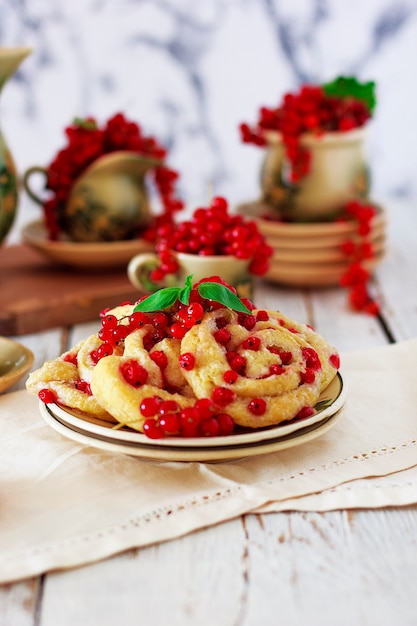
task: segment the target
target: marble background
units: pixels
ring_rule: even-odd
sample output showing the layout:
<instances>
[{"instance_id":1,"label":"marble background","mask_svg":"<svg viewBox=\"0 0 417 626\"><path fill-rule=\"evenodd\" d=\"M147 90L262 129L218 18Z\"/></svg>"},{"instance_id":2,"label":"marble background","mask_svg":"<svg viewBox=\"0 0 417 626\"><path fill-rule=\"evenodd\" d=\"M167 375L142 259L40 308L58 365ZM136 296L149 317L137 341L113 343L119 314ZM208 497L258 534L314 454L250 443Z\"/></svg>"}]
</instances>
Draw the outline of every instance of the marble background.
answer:
<instances>
[{"instance_id":1,"label":"marble background","mask_svg":"<svg viewBox=\"0 0 417 626\"><path fill-rule=\"evenodd\" d=\"M63 128L76 116L94 115L100 123L120 110L139 123L147 134L156 135L169 149L169 164L181 172L181 191L189 209L206 202L213 187L215 193L227 196L233 205L258 197L258 175L263 150L240 143L238 123L255 121L260 105L276 106L285 92L297 89L302 82L323 82L341 74L355 74L359 79L377 81L378 107L370 127L366 147L373 177L372 195L377 201L395 196L417 198L416 118L417 104L417 0L70 0L0 0L0 46L31 46L34 50L4 89L0 101L0 124L21 173L33 164L47 165L64 143ZM18 223L39 217L39 208L23 200Z\"/></svg>"}]
</instances>

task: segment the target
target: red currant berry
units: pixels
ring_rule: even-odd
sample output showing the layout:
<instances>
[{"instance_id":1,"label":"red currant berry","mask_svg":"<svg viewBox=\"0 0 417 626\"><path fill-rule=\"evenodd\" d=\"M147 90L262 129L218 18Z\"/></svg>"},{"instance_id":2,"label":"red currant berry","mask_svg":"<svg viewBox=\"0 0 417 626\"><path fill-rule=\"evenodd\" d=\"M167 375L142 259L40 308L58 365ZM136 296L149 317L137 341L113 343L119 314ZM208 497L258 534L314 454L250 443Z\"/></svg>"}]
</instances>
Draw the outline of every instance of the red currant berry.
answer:
<instances>
[{"instance_id":1,"label":"red currant berry","mask_svg":"<svg viewBox=\"0 0 417 626\"><path fill-rule=\"evenodd\" d=\"M305 372L301 373L300 375L300 379L302 383L307 384L312 384L315 380L315 372L314 370L310 368L306 368Z\"/></svg>"},{"instance_id":2,"label":"red currant berry","mask_svg":"<svg viewBox=\"0 0 417 626\"><path fill-rule=\"evenodd\" d=\"M117 346L121 344L130 332L129 326L119 324L118 326L111 330L109 341L113 346Z\"/></svg>"},{"instance_id":3,"label":"red currant berry","mask_svg":"<svg viewBox=\"0 0 417 626\"><path fill-rule=\"evenodd\" d=\"M180 429L182 437L195 437L197 434L198 426L200 422L201 418L198 411L195 407L187 407L181 411L179 416L180 424Z\"/></svg>"},{"instance_id":4,"label":"red currant berry","mask_svg":"<svg viewBox=\"0 0 417 626\"><path fill-rule=\"evenodd\" d=\"M142 400L139 407L140 413L145 417L154 417L158 412L161 401L159 397L154 396L152 397L147 397Z\"/></svg>"},{"instance_id":5,"label":"red currant berry","mask_svg":"<svg viewBox=\"0 0 417 626\"><path fill-rule=\"evenodd\" d=\"M235 396L234 392L227 388L223 387L218 387L213 390L212 397L213 402L219 406L226 406L234 400Z\"/></svg>"},{"instance_id":6,"label":"red currant berry","mask_svg":"<svg viewBox=\"0 0 417 626\"><path fill-rule=\"evenodd\" d=\"M45 404L54 403L58 400L57 399L56 395L52 390L45 388L46 389L41 389L38 393L38 397L41 401L45 403Z\"/></svg>"},{"instance_id":7,"label":"red currant berry","mask_svg":"<svg viewBox=\"0 0 417 626\"><path fill-rule=\"evenodd\" d=\"M128 359L120 364L119 369L121 375L125 382L134 387L139 387L146 383L148 377L148 373L146 369L142 366L136 360L132 359Z\"/></svg>"},{"instance_id":8,"label":"red currant berry","mask_svg":"<svg viewBox=\"0 0 417 626\"><path fill-rule=\"evenodd\" d=\"M317 370L321 369L321 363L318 355L316 351L312 348L306 347L302 347L302 353L306 363L306 367L311 368Z\"/></svg>"},{"instance_id":9,"label":"red currant berry","mask_svg":"<svg viewBox=\"0 0 417 626\"><path fill-rule=\"evenodd\" d=\"M231 416L225 413L222 413L215 416L219 425L219 434L223 436L231 434L233 432L235 424Z\"/></svg>"},{"instance_id":10,"label":"red currant berry","mask_svg":"<svg viewBox=\"0 0 417 626\"><path fill-rule=\"evenodd\" d=\"M189 318L193 320L193 325L200 321L204 315L205 310L204 309L203 305L199 302L191 302L187 308L187 313L189 317Z\"/></svg>"},{"instance_id":11,"label":"red currant berry","mask_svg":"<svg viewBox=\"0 0 417 626\"><path fill-rule=\"evenodd\" d=\"M102 327L105 328L110 329L114 329L118 324L118 320L116 316L112 314L106 314L102 319Z\"/></svg>"},{"instance_id":12,"label":"red currant berry","mask_svg":"<svg viewBox=\"0 0 417 626\"><path fill-rule=\"evenodd\" d=\"M226 356L230 366L232 370L236 371L239 375L244 375L245 370L246 366L246 361L245 357L241 355L234 352L229 352Z\"/></svg>"},{"instance_id":13,"label":"red currant berry","mask_svg":"<svg viewBox=\"0 0 417 626\"><path fill-rule=\"evenodd\" d=\"M339 369L340 367L340 359L339 355L335 353L335 354L330 355L329 360L334 369Z\"/></svg>"},{"instance_id":14,"label":"red currant berry","mask_svg":"<svg viewBox=\"0 0 417 626\"><path fill-rule=\"evenodd\" d=\"M242 313L240 313L238 317L238 321L240 325L244 327L246 330L251 331L255 326L257 321L255 316L250 314Z\"/></svg>"},{"instance_id":15,"label":"red currant berry","mask_svg":"<svg viewBox=\"0 0 417 626\"><path fill-rule=\"evenodd\" d=\"M68 353L63 356L63 360L66 362L73 363L71 364L77 365L78 363L78 359L76 354L75 354Z\"/></svg>"},{"instance_id":16,"label":"red currant berry","mask_svg":"<svg viewBox=\"0 0 417 626\"><path fill-rule=\"evenodd\" d=\"M169 413L175 413L180 408L175 400L165 400L160 403L159 408L159 414L161 415L165 415Z\"/></svg>"},{"instance_id":17,"label":"red currant berry","mask_svg":"<svg viewBox=\"0 0 417 626\"><path fill-rule=\"evenodd\" d=\"M150 273L149 277L152 282L157 283L161 282L165 277L165 273L162 269L161 267L153 269Z\"/></svg>"},{"instance_id":18,"label":"red currant berry","mask_svg":"<svg viewBox=\"0 0 417 626\"><path fill-rule=\"evenodd\" d=\"M110 355L113 354L113 347L108 343L103 343L97 348L96 352L99 359Z\"/></svg>"},{"instance_id":19,"label":"red currant berry","mask_svg":"<svg viewBox=\"0 0 417 626\"><path fill-rule=\"evenodd\" d=\"M166 435L174 435L179 433L180 429L180 420L178 414L174 413L170 413L159 418L159 423L160 427Z\"/></svg>"},{"instance_id":20,"label":"red currant berry","mask_svg":"<svg viewBox=\"0 0 417 626\"><path fill-rule=\"evenodd\" d=\"M285 368L280 364L272 364L269 369L270 374L273 375L280 375L284 373L285 372Z\"/></svg>"},{"instance_id":21,"label":"red currant berry","mask_svg":"<svg viewBox=\"0 0 417 626\"><path fill-rule=\"evenodd\" d=\"M314 408L307 406L305 406L297 413L296 418L299 419L305 419L315 414L316 412Z\"/></svg>"},{"instance_id":22,"label":"red currant berry","mask_svg":"<svg viewBox=\"0 0 417 626\"><path fill-rule=\"evenodd\" d=\"M153 325L157 328L163 329L167 327L168 325L168 316L163 312L156 312L152 317L151 321Z\"/></svg>"},{"instance_id":23,"label":"red currant berry","mask_svg":"<svg viewBox=\"0 0 417 626\"><path fill-rule=\"evenodd\" d=\"M168 358L164 352L159 350L155 350L149 353L149 355L152 361L156 363L159 367L162 370L166 368L168 364Z\"/></svg>"},{"instance_id":24,"label":"red currant berry","mask_svg":"<svg viewBox=\"0 0 417 626\"><path fill-rule=\"evenodd\" d=\"M269 315L267 311L263 310L259 310L256 314L256 320L259 321L268 321L269 319Z\"/></svg>"},{"instance_id":25,"label":"red currant berry","mask_svg":"<svg viewBox=\"0 0 417 626\"><path fill-rule=\"evenodd\" d=\"M169 333L173 338L181 340L185 335L188 329L184 326L178 322L174 322L169 328Z\"/></svg>"},{"instance_id":26,"label":"red currant berry","mask_svg":"<svg viewBox=\"0 0 417 626\"><path fill-rule=\"evenodd\" d=\"M228 203L226 199L221 196L217 196L212 199L211 203L211 207L215 209L219 209L222 211L226 211L228 208Z\"/></svg>"},{"instance_id":27,"label":"red currant berry","mask_svg":"<svg viewBox=\"0 0 417 626\"><path fill-rule=\"evenodd\" d=\"M160 439L164 437L164 433L162 429L157 422L153 419L147 419L143 424L143 431L145 435L149 438L154 439Z\"/></svg>"},{"instance_id":28,"label":"red currant berry","mask_svg":"<svg viewBox=\"0 0 417 626\"><path fill-rule=\"evenodd\" d=\"M195 365L195 356L191 353L185 353L180 355L179 359L179 363L181 368L186 370L189 371L193 369Z\"/></svg>"},{"instance_id":29,"label":"red currant berry","mask_svg":"<svg viewBox=\"0 0 417 626\"><path fill-rule=\"evenodd\" d=\"M208 398L202 398L197 400L194 406L195 409L198 413L202 420L212 416L215 411L215 406L212 400Z\"/></svg>"},{"instance_id":30,"label":"red currant berry","mask_svg":"<svg viewBox=\"0 0 417 626\"><path fill-rule=\"evenodd\" d=\"M254 336L250 336L242 342L242 348L250 350L257 351L261 348L260 347L261 342L259 337Z\"/></svg>"},{"instance_id":31,"label":"red currant berry","mask_svg":"<svg viewBox=\"0 0 417 626\"><path fill-rule=\"evenodd\" d=\"M90 384L84 380L80 380L75 385L77 390L90 396L92 395Z\"/></svg>"},{"instance_id":32,"label":"red currant berry","mask_svg":"<svg viewBox=\"0 0 417 626\"><path fill-rule=\"evenodd\" d=\"M132 313L129 317L129 326L132 330L143 327L145 324L149 323L149 318L147 314L139 311Z\"/></svg>"},{"instance_id":33,"label":"red currant berry","mask_svg":"<svg viewBox=\"0 0 417 626\"><path fill-rule=\"evenodd\" d=\"M215 416L207 419L202 420L199 425L199 432L200 436L209 437L213 437L219 435L220 429L219 424Z\"/></svg>"},{"instance_id":34,"label":"red currant berry","mask_svg":"<svg viewBox=\"0 0 417 626\"><path fill-rule=\"evenodd\" d=\"M218 329L221 329L227 326L228 322L227 318L223 317L224 316L220 316L216 318L216 325Z\"/></svg>"},{"instance_id":35,"label":"red currant berry","mask_svg":"<svg viewBox=\"0 0 417 626\"><path fill-rule=\"evenodd\" d=\"M231 334L229 330L225 328L222 328L216 331L215 331L213 335L217 343L221 345L225 345L229 342L231 338Z\"/></svg>"},{"instance_id":36,"label":"red currant berry","mask_svg":"<svg viewBox=\"0 0 417 626\"><path fill-rule=\"evenodd\" d=\"M249 412L250 412L254 415L258 416L262 415L266 412L267 406L267 405L266 401L262 398L254 398L249 402L248 407Z\"/></svg>"},{"instance_id":37,"label":"red currant berry","mask_svg":"<svg viewBox=\"0 0 417 626\"><path fill-rule=\"evenodd\" d=\"M98 350L93 350L89 353L89 357L94 364L98 364L97 363L100 359L99 355L97 351Z\"/></svg>"},{"instance_id":38,"label":"red currant berry","mask_svg":"<svg viewBox=\"0 0 417 626\"><path fill-rule=\"evenodd\" d=\"M223 375L223 380L228 384L232 384L236 381L238 377L238 373L236 371L232 370L226 370Z\"/></svg>"}]
</instances>

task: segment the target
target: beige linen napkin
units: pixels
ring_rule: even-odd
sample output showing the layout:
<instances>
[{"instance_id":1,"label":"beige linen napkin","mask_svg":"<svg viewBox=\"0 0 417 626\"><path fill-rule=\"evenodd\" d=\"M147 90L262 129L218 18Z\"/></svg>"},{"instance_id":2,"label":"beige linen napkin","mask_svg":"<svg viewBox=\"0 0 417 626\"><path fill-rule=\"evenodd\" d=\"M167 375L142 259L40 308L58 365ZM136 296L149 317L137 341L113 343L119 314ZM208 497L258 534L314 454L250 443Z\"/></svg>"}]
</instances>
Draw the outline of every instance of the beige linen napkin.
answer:
<instances>
[{"instance_id":1,"label":"beige linen napkin","mask_svg":"<svg viewBox=\"0 0 417 626\"><path fill-rule=\"evenodd\" d=\"M37 399L23 391L0 396L0 583L9 582L53 569L79 566L133 547L164 541L251 511L286 510L321 510L359 506L369 507L417 503L416 470L405 471L417 465L417 339L394 345L342 355L342 373L348 384L348 399L340 419L330 431L317 439L294 448L256 457L215 464L153 462L83 446L64 437L45 424L40 416Z\"/></svg>"}]
</instances>

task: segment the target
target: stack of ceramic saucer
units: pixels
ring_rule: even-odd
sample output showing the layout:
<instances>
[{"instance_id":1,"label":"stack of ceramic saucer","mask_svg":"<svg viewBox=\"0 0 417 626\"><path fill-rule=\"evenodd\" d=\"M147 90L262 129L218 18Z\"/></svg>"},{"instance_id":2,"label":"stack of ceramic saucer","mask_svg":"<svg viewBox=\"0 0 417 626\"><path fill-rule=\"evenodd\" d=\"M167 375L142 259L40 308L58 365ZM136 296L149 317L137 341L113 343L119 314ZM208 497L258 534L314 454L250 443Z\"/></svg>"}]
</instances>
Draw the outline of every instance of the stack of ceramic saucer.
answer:
<instances>
[{"instance_id":1,"label":"stack of ceramic saucer","mask_svg":"<svg viewBox=\"0 0 417 626\"><path fill-rule=\"evenodd\" d=\"M339 284L340 279L350 262L342 248L342 244L349 239L358 242L357 225L354 221L309 223L287 223L259 217L260 205L253 204L241 206L241 212L254 218L260 231L274 250L269 271L264 278L273 282L289 286L306 287L334 286ZM371 271L383 259L386 248L386 216L382 207L377 207L377 213L371 223L371 231L367 238L373 248L373 257L362 264Z\"/></svg>"}]
</instances>

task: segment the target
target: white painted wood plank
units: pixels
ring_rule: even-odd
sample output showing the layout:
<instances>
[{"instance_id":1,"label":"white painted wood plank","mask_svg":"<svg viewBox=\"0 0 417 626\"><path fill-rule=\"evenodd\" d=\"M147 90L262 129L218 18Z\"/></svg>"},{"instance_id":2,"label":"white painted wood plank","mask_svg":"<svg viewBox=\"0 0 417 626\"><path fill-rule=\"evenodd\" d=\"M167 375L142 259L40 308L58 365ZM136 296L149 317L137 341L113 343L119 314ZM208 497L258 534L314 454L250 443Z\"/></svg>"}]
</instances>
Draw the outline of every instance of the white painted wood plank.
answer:
<instances>
[{"instance_id":1,"label":"white painted wood plank","mask_svg":"<svg viewBox=\"0 0 417 626\"><path fill-rule=\"evenodd\" d=\"M49 575L45 586L41 617L42 626L66 626L74 623L112 625L117 615L118 623L128 626L141 622L151 626L217 625L274 626L279 622L289 626L340 626L384 624L411 626L417 612L415 585L417 573L417 506L404 509L375 511L252 515L167 543L128 553L85 568Z\"/></svg>"},{"instance_id":2,"label":"white painted wood plank","mask_svg":"<svg viewBox=\"0 0 417 626\"><path fill-rule=\"evenodd\" d=\"M410 202L396 202L386 202L388 217L388 234L387 253L386 257L375 272L377 292L383 306L383 312L397 340L401 340L417 336L417 207Z\"/></svg>"},{"instance_id":3,"label":"white painted wood plank","mask_svg":"<svg viewBox=\"0 0 417 626\"><path fill-rule=\"evenodd\" d=\"M254 292L254 303L259 308L264 308L272 310L277 310L303 323L310 323L309 312L306 305L306 292L282 287L266 281L258 280Z\"/></svg>"},{"instance_id":4,"label":"white painted wood plank","mask_svg":"<svg viewBox=\"0 0 417 626\"><path fill-rule=\"evenodd\" d=\"M249 586L244 624L248 626L274 626L279 622L288 626L349 626L356 624L372 626L376 624L407 626L414 624L417 613L417 599L415 593L415 582L417 575L417 507L407 509L357 512L306 513L254 516L247 516L246 523L248 538L248 580L253 582Z\"/></svg>"},{"instance_id":5,"label":"white painted wood plank","mask_svg":"<svg viewBox=\"0 0 417 626\"><path fill-rule=\"evenodd\" d=\"M97 320L80 324L72 328L69 336L68 343L69 348L75 345L80 341L86 338L95 333L99 330L101 326L101 322L99 318Z\"/></svg>"},{"instance_id":6,"label":"white painted wood plank","mask_svg":"<svg viewBox=\"0 0 417 626\"><path fill-rule=\"evenodd\" d=\"M336 288L327 290L311 292L312 326L340 351L346 351L369 348L386 345L387 339L377 318L367 314L352 311L348 306L346 290Z\"/></svg>"},{"instance_id":7,"label":"white painted wood plank","mask_svg":"<svg viewBox=\"0 0 417 626\"><path fill-rule=\"evenodd\" d=\"M132 551L100 563L76 570L48 575L44 590L41 618L41 626L71 626L75 624L109 626L119 624L126 626L141 624L148 626L227 626L240 623L240 608L247 584L246 575L246 541L241 521L237 520L213 527L167 543Z\"/></svg>"}]
</instances>

